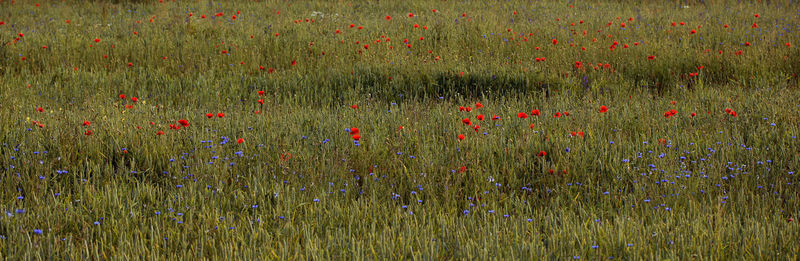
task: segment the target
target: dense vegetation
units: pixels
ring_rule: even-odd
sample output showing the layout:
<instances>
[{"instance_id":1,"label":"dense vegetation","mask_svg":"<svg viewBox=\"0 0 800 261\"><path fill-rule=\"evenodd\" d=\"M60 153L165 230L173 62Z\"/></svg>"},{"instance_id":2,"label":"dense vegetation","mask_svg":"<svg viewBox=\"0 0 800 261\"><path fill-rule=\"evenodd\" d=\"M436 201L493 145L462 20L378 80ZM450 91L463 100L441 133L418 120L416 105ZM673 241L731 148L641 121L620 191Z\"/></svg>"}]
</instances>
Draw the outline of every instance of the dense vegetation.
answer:
<instances>
[{"instance_id":1,"label":"dense vegetation","mask_svg":"<svg viewBox=\"0 0 800 261\"><path fill-rule=\"evenodd\" d=\"M797 259L800 246L798 175L800 168L800 92L799 5L792 1L711 1L707 3L528 1L164 1L81 3L0 0L0 211L0 256L13 259L180 258L300 259L566 259L570 258L679 259Z\"/></svg>"}]
</instances>

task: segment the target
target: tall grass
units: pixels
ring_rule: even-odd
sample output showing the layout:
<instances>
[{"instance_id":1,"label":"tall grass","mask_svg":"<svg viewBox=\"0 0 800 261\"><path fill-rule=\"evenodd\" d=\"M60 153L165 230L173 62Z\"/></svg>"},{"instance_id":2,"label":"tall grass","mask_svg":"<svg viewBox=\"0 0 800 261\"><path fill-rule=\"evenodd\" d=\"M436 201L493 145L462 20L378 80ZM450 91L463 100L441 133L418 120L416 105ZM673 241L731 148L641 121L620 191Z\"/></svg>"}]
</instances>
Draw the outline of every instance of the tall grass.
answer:
<instances>
[{"instance_id":1,"label":"tall grass","mask_svg":"<svg viewBox=\"0 0 800 261\"><path fill-rule=\"evenodd\" d=\"M800 154L797 80L798 64L797 38L798 5L791 3L742 3L731 1L684 5L606 1L595 3L541 2L237 2L97 3L27 2L14 4L0 1L0 75L0 211L0 256L13 259L190 258L285 259L588 259L796 259L800 248L798 174ZM190 124L177 130L169 127L183 118ZM361 129L356 142L348 131Z\"/></svg>"}]
</instances>

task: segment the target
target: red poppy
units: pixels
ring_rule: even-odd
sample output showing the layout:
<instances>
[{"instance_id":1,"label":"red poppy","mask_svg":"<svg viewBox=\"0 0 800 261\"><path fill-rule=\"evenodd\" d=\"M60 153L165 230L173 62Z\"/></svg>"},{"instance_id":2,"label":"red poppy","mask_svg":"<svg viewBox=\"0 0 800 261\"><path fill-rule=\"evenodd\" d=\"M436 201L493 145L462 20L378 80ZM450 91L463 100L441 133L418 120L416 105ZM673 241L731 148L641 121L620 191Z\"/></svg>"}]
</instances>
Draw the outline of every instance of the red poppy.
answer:
<instances>
[{"instance_id":1,"label":"red poppy","mask_svg":"<svg viewBox=\"0 0 800 261\"><path fill-rule=\"evenodd\" d=\"M259 96L263 96L265 92L263 91L258 91L257 94L258 92Z\"/></svg>"},{"instance_id":2,"label":"red poppy","mask_svg":"<svg viewBox=\"0 0 800 261\"><path fill-rule=\"evenodd\" d=\"M695 34L696 33L696 29L695 31L694 29L690 31L690 34Z\"/></svg>"},{"instance_id":3,"label":"red poppy","mask_svg":"<svg viewBox=\"0 0 800 261\"><path fill-rule=\"evenodd\" d=\"M518 118L520 118L524 119L528 117L526 113L522 112L519 112L518 114Z\"/></svg>"},{"instance_id":4,"label":"red poppy","mask_svg":"<svg viewBox=\"0 0 800 261\"><path fill-rule=\"evenodd\" d=\"M693 117L697 116L696 115L695 111L694 113L693 111L690 116Z\"/></svg>"},{"instance_id":5,"label":"red poppy","mask_svg":"<svg viewBox=\"0 0 800 261\"><path fill-rule=\"evenodd\" d=\"M652 56L648 56L648 60L654 60L655 58L655 56L651 55Z\"/></svg>"},{"instance_id":6,"label":"red poppy","mask_svg":"<svg viewBox=\"0 0 800 261\"><path fill-rule=\"evenodd\" d=\"M465 135L463 134L459 134L458 137L459 140L464 140L465 139Z\"/></svg>"},{"instance_id":7,"label":"red poppy","mask_svg":"<svg viewBox=\"0 0 800 261\"><path fill-rule=\"evenodd\" d=\"M531 115L536 116L540 116L541 113L540 112L538 109L535 109L531 111Z\"/></svg>"},{"instance_id":8,"label":"red poppy","mask_svg":"<svg viewBox=\"0 0 800 261\"><path fill-rule=\"evenodd\" d=\"M576 134L576 132L572 131L570 133L571 136L575 136Z\"/></svg>"},{"instance_id":9,"label":"red poppy","mask_svg":"<svg viewBox=\"0 0 800 261\"><path fill-rule=\"evenodd\" d=\"M164 134L164 132L163 131L159 131L155 134L159 136Z\"/></svg>"},{"instance_id":10,"label":"red poppy","mask_svg":"<svg viewBox=\"0 0 800 261\"><path fill-rule=\"evenodd\" d=\"M553 169L549 169L549 171L548 171L550 174L554 174L554 170Z\"/></svg>"},{"instance_id":11,"label":"red poppy","mask_svg":"<svg viewBox=\"0 0 800 261\"><path fill-rule=\"evenodd\" d=\"M179 124L184 127L187 127L191 124L187 121L189 120L183 119L182 119L178 121Z\"/></svg>"},{"instance_id":12,"label":"red poppy","mask_svg":"<svg viewBox=\"0 0 800 261\"><path fill-rule=\"evenodd\" d=\"M581 137L583 138L584 136L584 132L578 132L577 134Z\"/></svg>"},{"instance_id":13,"label":"red poppy","mask_svg":"<svg viewBox=\"0 0 800 261\"><path fill-rule=\"evenodd\" d=\"M360 133L360 130L358 128L354 127L352 129L351 127L350 134L351 135L355 135Z\"/></svg>"},{"instance_id":14,"label":"red poppy","mask_svg":"<svg viewBox=\"0 0 800 261\"><path fill-rule=\"evenodd\" d=\"M554 116L556 118L560 118L561 116L561 112L557 112Z\"/></svg>"},{"instance_id":15,"label":"red poppy","mask_svg":"<svg viewBox=\"0 0 800 261\"><path fill-rule=\"evenodd\" d=\"M471 123L470 119L466 118L465 117L462 121L463 124L467 125L471 125Z\"/></svg>"},{"instance_id":16,"label":"red poppy","mask_svg":"<svg viewBox=\"0 0 800 261\"><path fill-rule=\"evenodd\" d=\"M360 140L361 136L358 134L356 134L352 136L353 139L357 141Z\"/></svg>"},{"instance_id":17,"label":"red poppy","mask_svg":"<svg viewBox=\"0 0 800 261\"><path fill-rule=\"evenodd\" d=\"M296 60L293 60L291 63L292 66L295 66L297 64Z\"/></svg>"},{"instance_id":18,"label":"red poppy","mask_svg":"<svg viewBox=\"0 0 800 261\"><path fill-rule=\"evenodd\" d=\"M755 14L754 15L755 18L759 18L761 16L757 13Z\"/></svg>"},{"instance_id":19,"label":"red poppy","mask_svg":"<svg viewBox=\"0 0 800 261\"><path fill-rule=\"evenodd\" d=\"M758 25L755 23L753 23L752 26L752 28L758 28Z\"/></svg>"},{"instance_id":20,"label":"red poppy","mask_svg":"<svg viewBox=\"0 0 800 261\"><path fill-rule=\"evenodd\" d=\"M460 106L459 109L460 112L462 112L466 111L466 108L464 106Z\"/></svg>"},{"instance_id":21,"label":"red poppy","mask_svg":"<svg viewBox=\"0 0 800 261\"><path fill-rule=\"evenodd\" d=\"M600 113L604 113L608 111L608 109L605 105L601 105L599 111Z\"/></svg>"},{"instance_id":22,"label":"red poppy","mask_svg":"<svg viewBox=\"0 0 800 261\"><path fill-rule=\"evenodd\" d=\"M537 156L542 157L546 156L548 154L544 151L540 151L537 155Z\"/></svg>"},{"instance_id":23,"label":"red poppy","mask_svg":"<svg viewBox=\"0 0 800 261\"><path fill-rule=\"evenodd\" d=\"M83 124L81 125L84 126L90 126L91 124L91 122L84 120Z\"/></svg>"},{"instance_id":24,"label":"red poppy","mask_svg":"<svg viewBox=\"0 0 800 261\"><path fill-rule=\"evenodd\" d=\"M39 112L44 112L44 109L42 107L38 107L36 110Z\"/></svg>"},{"instance_id":25,"label":"red poppy","mask_svg":"<svg viewBox=\"0 0 800 261\"><path fill-rule=\"evenodd\" d=\"M138 102L138 98L136 97L131 97L132 102Z\"/></svg>"},{"instance_id":26,"label":"red poppy","mask_svg":"<svg viewBox=\"0 0 800 261\"><path fill-rule=\"evenodd\" d=\"M534 129L535 125L534 123L531 123L529 127L530 129Z\"/></svg>"},{"instance_id":27,"label":"red poppy","mask_svg":"<svg viewBox=\"0 0 800 261\"><path fill-rule=\"evenodd\" d=\"M207 113L206 116L208 118L213 118L214 115L211 113Z\"/></svg>"},{"instance_id":28,"label":"red poppy","mask_svg":"<svg viewBox=\"0 0 800 261\"><path fill-rule=\"evenodd\" d=\"M237 138L237 143L240 144L242 144L244 142L243 138L239 138L238 140Z\"/></svg>"},{"instance_id":29,"label":"red poppy","mask_svg":"<svg viewBox=\"0 0 800 261\"><path fill-rule=\"evenodd\" d=\"M557 39L553 39L552 42L553 45L556 45L558 43Z\"/></svg>"},{"instance_id":30,"label":"red poppy","mask_svg":"<svg viewBox=\"0 0 800 261\"><path fill-rule=\"evenodd\" d=\"M95 43L99 43L101 40L97 38L95 38L94 41Z\"/></svg>"},{"instance_id":31,"label":"red poppy","mask_svg":"<svg viewBox=\"0 0 800 261\"><path fill-rule=\"evenodd\" d=\"M119 95L120 99L124 99L123 100L127 97L123 94L121 94Z\"/></svg>"},{"instance_id":32,"label":"red poppy","mask_svg":"<svg viewBox=\"0 0 800 261\"><path fill-rule=\"evenodd\" d=\"M358 109L359 108L358 105L354 104L349 107L352 109Z\"/></svg>"},{"instance_id":33,"label":"red poppy","mask_svg":"<svg viewBox=\"0 0 800 261\"><path fill-rule=\"evenodd\" d=\"M483 106L480 102L476 102L475 107L478 108L482 108Z\"/></svg>"},{"instance_id":34,"label":"red poppy","mask_svg":"<svg viewBox=\"0 0 800 261\"><path fill-rule=\"evenodd\" d=\"M83 133L87 136L91 135L94 133L90 130L87 130Z\"/></svg>"},{"instance_id":35,"label":"red poppy","mask_svg":"<svg viewBox=\"0 0 800 261\"><path fill-rule=\"evenodd\" d=\"M479 121L483 121L484 119L484 115L477 115L476 117Z\"/></svg>"},{"instance_id":36,"label":"red poppy","mask_svg":"<svg viewBox=\"0 0 800 261\"><path fill-rule=\"evenodd\" d=\"M222 118L226 115L225 114L220 112L221 113L217 113L217 117Z\"/></svg>"},{"instance_id":37,"label":"red poppy","mask_svg":"<svg viewBox=\"0 0 800 261\"><path fill-rule=\"evenodd\" d=\"M414 14L412 13L408 13L408 17L410 18L414 17Z\"/></svg>"}]
</instances>

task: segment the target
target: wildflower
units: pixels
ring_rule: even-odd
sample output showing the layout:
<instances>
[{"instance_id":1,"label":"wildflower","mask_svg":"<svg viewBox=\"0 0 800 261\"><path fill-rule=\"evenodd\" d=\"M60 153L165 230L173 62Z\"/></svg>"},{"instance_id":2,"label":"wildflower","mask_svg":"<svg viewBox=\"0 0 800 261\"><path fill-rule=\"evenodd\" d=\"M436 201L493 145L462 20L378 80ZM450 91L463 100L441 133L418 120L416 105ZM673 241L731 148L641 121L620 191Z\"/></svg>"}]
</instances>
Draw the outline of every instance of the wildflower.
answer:
<instances>
[{"instance_id":1,"label":"wildflower","mask_svg":"<svg viewBox=\"0 0 800 261\"><path fill-rule=\"evenodd\" d=\"M518 114L518 118L526 119L528 117L526 113L522 112L519 112Z\"/></svg>"},{"instance_id":2,"label":"wildflower","mask_svg":"<svg viewBox=\"0 0 800 261\"><path fill-rule=\"evenodd\" d=\"M349 135L355 135L360 133L360 130L358 128L354 127L352 128L351 128L349 133L351 134Z\"/></svg>"},{"instance_id":3,"label":"wildflower","mask_svg":"<svg viewBox=\"0 0 800 261\"><path fill-rule=\"evenodd\" d=\"M243 138L239 138L238 140L237 138L237 143L240 144L242 144L244 142Z\"/></svg>"},{"instance_id":4,"label":"wildflower","mask_svg":"<svg viewBox=\"0 0 800 261\"><path fill-rule=\"evenodd\" d=\"M470 124L471 126L471 122L470 119L466 118L465 117L462 121L462 123L469 126Z\"/></svg>"},{"instance_id":5,"label":"wildflower","mask_svg":"<svg viewBox=\"0 0 800 261\"><path fill-rule=\"evenodd\" d=\"M357 141L360 140L361 136L362 135L356 134L352 136L353 139Z\"/></svg>"},{"instance_id":6,"label":"wildflower","mask_svg":"<svg viewBox=\"0 0 800 261\"><path fill-rule=\"evenodd\" d=\"M605 105L601 105L600 108L599 112L602 113L604 113L608 111L608 109Z\"/></svg>"},{"instance_id":7,"label":"wildflower","mask_svg":"<svg viewBox=\"0 0 800 261\"><path fill-rule=\"evenodd\" d=\"M464 140L465 139L465 135L463 134L459 134L458 137L459 140Z\"/></svg>"},{"instance_id":8,"label":"wildflower","mask_svg":"<svg viewBox=\"0 0 800 261\"><path fill-rule=\"evenodd\" d=\"M191 124L186 119L182 119L177 122L183 127L187 127Z\"/></svg>"},{"instance_id":9,"label":"wildflower","mask_svg":"<svg viewBox=\"0 0 800 261\"><path fill-rule=\"evenodd\" d=\"M535 109L531 111L531 115L536 116L540 116L541 113L540 112L538 109Z\"/></svg>"},{"instance_id":10,"label":"wildflower","mask_svg":"<svg viewBox=\"0 0 800 261\"><path fill-rule=\"evenodd\" d=\"M84 134L87 136L91 135L94 133L90 130L86 130Z\"/></svg>"},{"instance_id":11,"label":"wildflower","mask_svg":"<svg viewBox=\"0 0 800 261\"><path fill-rule=\"evenodd\" d=\"M537 155L539 157L543 157L547 155L548 154L544 151L540 151Z\"/></svg>"},{"instance_id":12,"label":"wildflower","mask_svg":"<svg viewBox=\"0 0 800 261\"><path fill-rule=\"evenodd\" d=\"M214 114L210 113L207 113L206 116L208 118L213 118Z\"/></svg>"},{"instance_id":13,"label":"wildflower","mask_svg":"<svg viewBox=\"0 0 800 261\"><path fill-rule=\"evenodd\" d=\"M91 124L91 122L84 120L83 124L81 125L84 126L90 126Z\"/></svg>"},{"instance_id":14,"label":"wildflower","mask_svg":"<svg viewBox=\"0 0 800 261\"><path fill-rule=\"evenodd\" d=\"M222 118L226 115L225 114L220 112L221 113L217 113L217 117Z\"/></svg>"},{"instance_id":15,"label":"wildflower","mask_svg":"<svg viewBox=\"0 0 800 261\"><path fill-rule=\"evenodd\" d=\"M484 119L484 115L477 115L476 117L479 121L483 121Z\"/></svg>"}]
</instances>

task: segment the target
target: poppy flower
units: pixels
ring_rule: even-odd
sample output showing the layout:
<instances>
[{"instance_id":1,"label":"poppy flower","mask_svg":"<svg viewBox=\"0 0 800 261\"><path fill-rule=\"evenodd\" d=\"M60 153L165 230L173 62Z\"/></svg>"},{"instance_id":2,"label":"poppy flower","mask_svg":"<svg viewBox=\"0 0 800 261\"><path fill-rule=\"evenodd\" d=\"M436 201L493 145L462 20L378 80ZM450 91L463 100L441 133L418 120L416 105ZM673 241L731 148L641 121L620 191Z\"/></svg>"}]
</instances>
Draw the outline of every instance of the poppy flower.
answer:
<instances>
[{"instance_id":1,"label":"poppy flower","mask_svg":"<svg viewBox=\"0 0 800 261\"><path fill-rule=\"evenodd\" d=\"M127 97L123 94L121 94L119 95L120 99L124 99L123 100Z\"/></svg>"},{"instance_id":2,"label":"poppy flower","mask_svg":"<svg viewBox=\"0 0 800 261\"><path fill-rule=\"evenodd\" d=\"M179 124L184 127L187 127L191 124L187 121L189 120L183 119L182 119L178 121Z\"/></svg>"},{"instance_id":3,"label":"poppy flower","mask_svg":"<svg viewBox=\"0 0 800 261\"><path fill-rule=\"evenodd\" d=\"M38 107L36 110L39 112L44 112L44 109L42 107Z\"/></svg>"},{"instance_id":4,"label":"poppy flower","mask_svg":"<svg viewBox=\"0 0 800 261\"><path fill-rule=\"evenodd\" d=\"M648 56L648 60L654 60L655 58L655 56L651 55L652 56Z\"/></svg>"},{"instance_id":5,"label":"poppy flower","mask_svg":"<svg viewBox=\"0 0 800 261\"><path fill-rule=\"evenodd\" d=\"M572 131L570 133L571 136L575 136L576 134L576 132Z\"/></svg>"},{"instance_id":6,"label":"poppy flower","mask_svg":"<svg viewBox=\"0 0 800 261\"><path fill-rule=\"evenodd\" d=\"M534 123L531 123L529 127L530 129L534 129L535 125Z\"/></svg>"},{"instance_id":7,"label":"poppy flower","mask_svg":"<svg viewBox=\"0 0 800 261\"><path fill-rule=\"evenodd\" d=\"M225 114L220 112L221 113L217 113L217 117L222 118L226 115Z\"/></svg>"},{"instance_id":8,"label":"poppy flower","mask_svg":"<svg viewBox=\"0 0 800 261\"><path fill-rule=\"evenodd\" d=\"M696 115L695 111L694 113L693 111L690 116L693 117L697 116Z\"/></svg>"},{"instance_id":9,"label":"poppy flower","mask_svg":"<svg viewBox=\"0 0 800 261\"><path fill-rule=\"evenodd\" d=\"M414 17L414 14L412 13L408 13L408 17L410 18Z\"/></svg>"},{"instance_id":10,"label":"poppy flower","mask_svg":"<svg viewBox=\"0 0 800 261\"><path fill-rule=\"evenodd\" d=\"M544 151L540 151L537 155L537 156L542 157L546 156L548 154Z\"/></svg>"},{"instance_id":11,"label":"poppy flower","mask_svg":"<svg viewBox=\"0 0 800 261\"><path fill-rule=\"evenodd\" d=\"M155 134L158 136L162 135L165 133L163 131L159 131Z\"/></svg>"},{"instance_id":12,"label":"poppy flower","mask_svg":"<svg viewBox=\"0 0 800 261\"><path fill-rule=\"evenodd\" d=\"M86 130L84 133L84 135L88 136L93 134L94 133L90 130Z\"/></svg>"},{"instance_id":13,"label":"poppy flower","mask_svg":"<svg viewBox=\"0 0 800 261\"><path fill-rule=\"evenodd\" d=\"M95 38L94 41L95 43L99 43L101 40L99 38Z\"/></svg>"},{"instance_id":14,"label":"poppy flower","mask_svg":"<svg viewBox=\"0 0 800 261\"><path fill-rule=\"evenodd\" d=\"M757 13L755 14L754 15L755 18L759 18L761 16Z\"/></svg>"},{"instance_id":15,"label":"poppy flower","mask_svg":"<svg viewBox=\"0 0 800 261\"><path fill-rule=\"evenodd\" d=\"M608 111L608 109L605 105L601 105L599 111L600 113L604 113Z\"/></svg>"},{"instance_id":16,"label":"poppy flower","mask_svg":"<svg viewBox=\"0 0 800 261\"><path fill-rule=\"evenodd\" d=\"M536 116L540 116L541 113L540 112L538 109L535 109L531 111L531 115Z\"/></svg>"},{"instance_id":17,"label":"poppy flower","mask_svg":"<svg viewBox=\"0 0 800 261\"><path fill-rule=\"evenodd\" d=\"M791 47L791 44L788 42L787 42L784 44L788 47Z\"/></svg>"},{"instance_id":18,"label":"poppy flower","mask_svg":"<svg viewBox=\"0 0 800 261\"><path fill-rule=\"evenodd\" d=\"M753 23L752 26L752 28L758 28L758 25L755 23Z\"/></svg>"},{"instance_id":19,"label":"poppy flower","mask_svg":"<svg viewBox=\"0 0 800 261\"><path fill-rule=\"evenodd\" d=\"M349 107L352 109L358 109L359 108L358 105L354 104Z\"/></svg>"},{"instance_id":20,"label":"poppy flower","mask_svg":"<svg viewBox=\"0 0 800 261\"><path fill-rule=\"evenodd\" d=\"M475 107L478 108L482 108L483 106L480 102L476 102Z\"/></svg>"},{"instance_id":21,"label":"poppy flower","mask_svg":"<svg viewBox=\"0 0 800 261\"><path fill-rule=\"evenodd\" d=\"M213 118L214 114L210 113L207 113L206 116L208 118Z\"/></svg>"},{"instance_id":22,"label":"poppy flower","mask_svg":"<svg viewBox=\"0 0 800 261\"><path fill-rule=\"evenodd\" d=\"M360 130L358 128L354 127L352 128L351 128L349 133L351 134L349 135L355 135L360 133Z\"/></svg>"},{"instance_id":23,"label":"poppy flower","mask_svg":"<svg viewBox=\"0 0 800 261\"><path fill-rule=\"evenodd\" d=\"M584 132L578 132L577 134L581 137L583 138L584 136Z\"/></svg>"},{"instance_id":24,"label":"poppy flower","mask_svg":"<svg viewBox=\"0 0 800 261\"><path fill-rule=\"evenodd\" d=\"M466 110L465 106L460 106L459 109L460 113L461 112L467 111Z\"/></svg>"},{"instance_id":25,"label":"poppy flower","mask_svg":"<svg viewBox=\"0 0 800 261\"><path fill-rule=\"evenodd\" d=\"M690 31L690 34L695 34L696 33L696 29L695 31L694 29Z\"/></svg>"},{"instance_id":26,"label":"poppy flower","mask_svg":"<svg viewBox=\"0 0 800 261\"><path fill-rule=\"evenodd\" d=\"M83 121L82 126L90 126L91 124L91 122L84 120L84 123Z\"/></svg>"},{"instance_id":27,"label":"poppy flower","mask_svg":"<svg viewBox=\"0 0 800 261\"><path fill-rule=\"evenodd\" d=\"M526 113L522 112L519 112L518 114L518 118L526 119L528 117Z\"/></svg>"},{"instance_id":28,"label":"poppy flower","mask_svg":"<svg viewBox=\"0 0 800 261\"><path fill-rule=\"evenodd\" d=\"M244 142L243 138L239 138L238 140L237 138L237 143L240 144L242 144Z\"/></svg>"},{"instance_id":29,"label":"poppy flower","mask_svg":"<svg viewBox=\"0 0 800 261\"><path fill-rule=\"evenodd\" d=\"M131 97L132 102L138 102L138 98L136 97Z\"/></svg>"},{"instance_id":30,"label":"poppy flower","mask_svg":"<svg viewBox=\"0 0 800 261\"><path fill-rule=\"evenodd\" d=\"M358 134L356 134L352 136L353 139L357 141L360 140L361 136Z\"/></svg>"},{"instance_id":31,"label":"poppy flower","mask_svg":"<svg viewBox=\"0 0 800 261\"><path fill-rule=\"evenodd\" d=\"M467 125L471 125L471 123L470 119L466 118L465 117L462 121L463 124Z\"/></svg>"},{"instance_id":32,"label":"poppy flower","mask_svg":"<svg viewBox=\"0 0 800 261\"><path fill-rule=\"evenodd\" d=\"M463 134L459 134L458 137L459 140L464 140L465 139L465 135Z\"/></svg>"},{"instance_id":33,"label":"poppy flower","mask_svg":"<svg viewBox=\"0 0 800 261\"><path fill-rule=\"evenodd\" d=\"M554 174L554 170L553 169L549 169L549 171L548 171L550 174Z\"/></svg>"},{"instance_id":34,"label":"poppy flower","mask_svg":"<svg viewBox=\"0 0 800 261\"><path fill-rule=\"evenodd\" d=\"M483 121L484 119L484 115L477 115L476 117L479 121Z\"/></svg>"},{"instance_id":35,"label":"poppy flower","mask_svg":"<svg viewBox=\"0 0 800 261\"><path fill-rule=\"evenodd\" d=\"M562 112L558 112L553 116L556 118L560 118L562 114L560 113Z\"/></svg>"},{"instance_id":36,"label":"poppy flower","mask_svg":"<svg viewBox=\"0 0 800 261\"><path fill-rule=\"evenodd\" d=\"M553 39L552 42L553 45L556 45L558 43L557 39Z\"/></svg>"},{"instance_id":37,"label":"poppy flower","mask_svg":"<svg viewBox=\"0 0 800 261\"><path fill-rule=\"evenodd\" d=\"M266 93L263 91L259 91L257 92L259 96L262 96Z\"/></svg>"},{"instance_id":38,"label":"poppy flower","mask_svg":"<svg viewBox=\"0 0 800 261\"><path fill-rule=\"evenodd\" d=\"M293 60L291 63L292 66L295 66L297 64L296 60Z\"/></svg>"}]
</instances>

